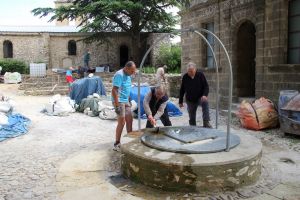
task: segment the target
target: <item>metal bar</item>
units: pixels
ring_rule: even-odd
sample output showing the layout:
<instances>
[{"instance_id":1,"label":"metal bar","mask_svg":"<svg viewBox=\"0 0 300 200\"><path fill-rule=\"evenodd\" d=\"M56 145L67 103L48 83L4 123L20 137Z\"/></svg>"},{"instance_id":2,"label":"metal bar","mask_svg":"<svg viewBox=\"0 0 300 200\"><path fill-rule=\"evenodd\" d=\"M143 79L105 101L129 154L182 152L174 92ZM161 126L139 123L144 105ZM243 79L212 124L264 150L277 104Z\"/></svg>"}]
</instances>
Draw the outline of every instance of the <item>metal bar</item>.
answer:
<instances>
[{"instance_id":1,"label":"metal bar","mask_svg":"<svg viewBox=\"0 0 300 200\"><path fill-rule=\"evenodd\" d=\"M229 55L224 45L220 39L213 33L212 32L202 28L198 29L197 29L189 28L191 29L176 30L168 34L164 35L157 39L153 45L149 48L144 56L140 65L140 70L138 76L138 120L139 132L141 128L140 115L140 77L142 72L141 71L144 64L146 58L155 45L163 39L168 36L175 33L192 32L197 32L201 31L212 35L219 43L223 49L224 51L229 64L229 69L230 73L229 80L229 90L228 109L227 129L226 149L226 151L230 151L230 129L231 115L232 95L233 78L232 71L232 66ZM217 104L217 109L219 109L218 106ZM217 67L216 71L219 68ZM207 43L210 45L208 41ZM219 86L217 89L219 90ZM213 49L212 52L214 53Z\"/></svg>"},{"instance_id":2,"label":"metal bar","mask_svg":"<svg viewBox=\"0 0 300 200\"><path fill-rule=\"evenodd\" d=\"M231 116L232 98L232 93L233 81L232 66L229 55L224 45L220 39L213 33L212 32L202 28L200 28L200 31L202 31L212 35L219 43L223 49L226 55L229 65L229 73L230 71L229 78L229 92L228 107L228 111L227 128L227 132L226 147L226 151L229 151L230 149L230 128Z\"/></svg>"},{"instance_id":3,"label":"metal bar","mask_svg":"<svg viewBox=\"0 0 300 200\"><path fill-rule=\"evenodd\" d=\"M138 77L138 129L140 132L141 128L141 111L140 107L141 109L140 100L141 100L140 97L140 79L142 72L142 68L147 57L150 52L154 47L154 46L158 44L158 42L159 42L171 34L165 34L167 35L163 35L158 38L150 47L146 52L143 58L139 68Z\"/></svg>"},{"instance_id":4,"label":"metal bar","mask_svg":"<svg viewBox=\"0 0 300 200\"><path fill-rule=\"evenodd\" d=\"M217 78L216 85L216 119L215 123L216 129L218 129L218 125L219 111L219 78L218 65L216 57L213 49L211 45L204 35L197 31L197 30L193 31L198 34L207 44L212 52L216 67L216 74Z\"/></svg>"}]
</instances>

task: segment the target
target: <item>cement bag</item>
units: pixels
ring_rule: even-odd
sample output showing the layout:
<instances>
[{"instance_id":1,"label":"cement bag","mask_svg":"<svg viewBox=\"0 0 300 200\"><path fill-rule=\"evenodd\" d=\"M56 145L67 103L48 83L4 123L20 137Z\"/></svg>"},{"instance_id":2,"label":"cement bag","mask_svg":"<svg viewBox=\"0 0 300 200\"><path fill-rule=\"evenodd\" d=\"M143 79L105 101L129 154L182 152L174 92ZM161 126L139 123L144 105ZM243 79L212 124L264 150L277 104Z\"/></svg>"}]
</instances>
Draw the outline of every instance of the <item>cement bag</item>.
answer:
<instances>
[{"instance_id":1,"label":"cement bag","mask_svg":"<svg viewBox=\"0 0 300 200\"><path fill-rule=\"evenodd\" d=\"M61 95L57 94L58 95L54 95L50 100L48 104L46 104L46 110L48 114L53 115L57 115L62 116L67 115L70 113L76 112L75 111L75 102L68 97L62 97Z\"/></svg>"},{"instance_id":2,"label":"cement bag","mask_svg":"<svg viewBox=\"0 0 300 200\"><path fill-rule=\"evenodd\" d=\"M7 113L11 110L12 110L13 107L12 106L8 101L0 101L0 112Z\"/></svg>"},{"instance_id":3,"label":"cement bag","mask_svg":"<svg viewBox=\"0 0 300 200\"><path fill-rule=\"evenodd\" d=\"M101 119L108 120L113 120L117 119L117 114L115 113L115 109L113 108L104 108L99 112L99 116Z\"/></svg>"},{"instance_id":4,"label":"cement bag","mask_svg":"<svg viewBox=\"0 0 300 200\"><path fill-rule=\"evenodd\" d=\"M257 118L259 123L259 127L260 129L271 128L278 126L278 114L275 108L273 103L270 100L263 97L260 98L253 103L253 107L255 108L257 114Z\"/></svg>"},{"instance_id":5,"label":"cement bag","mask_svg":"<svg viewBox=\"0 0 300 200\"><path fill-rule=\"evenodd\" d=\"M4 113L0 112L0 125L8 125L9 124L8 119L8 118Z\"/></svg>"},{"instance_id":6,"label":"cement bag","mask_svg":"<svg viewBox=\"0 0 300 200\"><path fill-rule=\"evenodd\" d=\"M259 126L258 122L256 118L256 114L254 109L252 106L252 104L244 100L243 100L239 106L239 109L237 115L239 117L241 124L244 128L250 129L259 130Z\"/></svg>"},{"instance_id":7,"label":"cement bag","mask_svg":"<svg viewBox=\"0 0 300 200\"><path fill-rule=\"evenodd\" d=\"M17 72L13 72L13 73L10 72L6 72L4 75L4 83L9 84L13 84L20 83L21 81L21 74Z\"/></svg>"},{"instance_id":8,"label":"cement bag","mask_svg":"<svg viewBox=\"0 0 300 200\"><path fill-rule=\"evenodd\" d=\"M278 124L278 116L277 112L274 107L274 104L269 100L262 97L254 102L250 103L246 101L244 101L240 104L239 109L237 115L238 116L243 127L248 129L259 130L267 128L272 128L277 126Z\"/></svg>"}]
</instances>

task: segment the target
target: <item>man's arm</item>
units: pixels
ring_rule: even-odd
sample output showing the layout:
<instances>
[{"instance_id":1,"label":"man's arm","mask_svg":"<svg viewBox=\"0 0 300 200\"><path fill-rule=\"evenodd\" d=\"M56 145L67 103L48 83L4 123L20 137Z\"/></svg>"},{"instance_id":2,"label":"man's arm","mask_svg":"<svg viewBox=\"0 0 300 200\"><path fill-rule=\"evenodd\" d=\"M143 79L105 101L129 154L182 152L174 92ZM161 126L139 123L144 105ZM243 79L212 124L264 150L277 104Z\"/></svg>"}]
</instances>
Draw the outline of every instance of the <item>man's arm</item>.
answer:
<instances>
[{"instance_id":1,"label":"man's arm","mask_svg":"<svg viewBox=\"0 0 300 200\"><path fill-rule=\"evenodd\" d=\"M164 111L167 105L167 101L163 103L162 103L159 108L157 112L154 117L155 120L156 118L156 120L160 118L164 113Z\"/></svg>"},{"instance_id":2,"label":"man's arm","mask_svg":"<svg viewBox=\"0 0 300 200\"><path fill-rule=\"evenodd\" d=\"M183 104L183 99L185 92L184 83L185 81L183 76L180 89L179 100L179 104L183 105L181 104Z\"/></svg>"},{"instance_id":3,"label":"man's arm","mask_svg":"<svg viewBox=\"0 0 300 200\"><path fill-rule=\"evenodd\" d=\"M113 86L112 91L112 95L114 102L114 106L117 107L119 106L118 95L118 87L117 86Z\"/></svg>"},{"instance_id":4,"label":"man's arm","mask_svg":"<svg viewBox=\"0 0 300 200\"><path fill-rule=\"evenodd\" d=\"M120 85L121 87L122 81L122 76L118 74L116 74L113 78L113 82L112 95L114 102L113 102L115 107L118 107L119 105L119 101L117 100L119 100L118 96L119 98L119 90L118 92Z\"/></svg>"},{"instance_id":5,"label":"man's arm","mask_svg":"<svg viewBox=\"0 0 300 200\"><path fill-rule=\"evenodd\" d=\"M152 95L151 90L144 98L143 102L143 106L146 114L148 116L152 116L152 114L149 104L152 97Z\"/></svg>"},{"instance_id":6,"label":"man's arm","mask_svg":"<svg viewBox=\"0 0 300 200\"><path fill-rule=\"evenodd\" d=\"M209 93L209 88L208 83L204 74L202 72L202 82L204 90L203 92L203 96L206 96L207 97Z\"/></svg>"}]
</instances>

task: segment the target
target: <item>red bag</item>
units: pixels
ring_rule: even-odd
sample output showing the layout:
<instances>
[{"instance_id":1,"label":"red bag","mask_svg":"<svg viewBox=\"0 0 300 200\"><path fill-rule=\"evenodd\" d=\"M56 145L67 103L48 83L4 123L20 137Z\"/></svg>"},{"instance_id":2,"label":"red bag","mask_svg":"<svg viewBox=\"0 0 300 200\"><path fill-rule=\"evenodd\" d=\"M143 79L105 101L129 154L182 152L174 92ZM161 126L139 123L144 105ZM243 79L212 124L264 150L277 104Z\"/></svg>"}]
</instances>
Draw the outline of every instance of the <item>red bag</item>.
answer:
<instances>
[{"instance_id":1,"label":"red bag","mask_svg":"<svg viewBox=\"0 0 300 200\"><path fill-rule=\"evenodd\" d=\"M248 129L259 130L267 128L272 128L277 126L278 124L278 115L273 103L268 99L261 97L261 98L257 100L252 103L250 103L244 100L240 105L239 108L237 115L238 116L243 127L244 127Z\"/></svg>"}]
</instances>

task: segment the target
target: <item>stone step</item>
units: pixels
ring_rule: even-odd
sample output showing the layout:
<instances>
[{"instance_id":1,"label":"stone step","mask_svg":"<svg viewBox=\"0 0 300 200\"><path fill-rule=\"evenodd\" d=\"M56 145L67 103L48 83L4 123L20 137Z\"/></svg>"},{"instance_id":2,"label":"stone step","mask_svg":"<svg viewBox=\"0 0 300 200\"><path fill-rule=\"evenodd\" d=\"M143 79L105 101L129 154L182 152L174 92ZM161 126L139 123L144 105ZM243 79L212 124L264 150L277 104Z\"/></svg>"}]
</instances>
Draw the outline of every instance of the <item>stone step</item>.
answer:
<instances>
[{"instance_id":1,"label":"stone step","mask_svg":"<svg viewBox=\"0 0 300 200\"><path fill-rule=\"evenodd\" d=\"M67 90L65 89L54 89L56 90L51 91L53 90L28 90L23 93L26 95L31 95L35 96L42 95L54 95L56 94L67 95L69 92L68 88Z\"/></svg>"}]
</instances>

